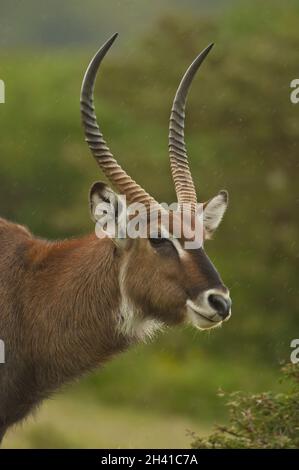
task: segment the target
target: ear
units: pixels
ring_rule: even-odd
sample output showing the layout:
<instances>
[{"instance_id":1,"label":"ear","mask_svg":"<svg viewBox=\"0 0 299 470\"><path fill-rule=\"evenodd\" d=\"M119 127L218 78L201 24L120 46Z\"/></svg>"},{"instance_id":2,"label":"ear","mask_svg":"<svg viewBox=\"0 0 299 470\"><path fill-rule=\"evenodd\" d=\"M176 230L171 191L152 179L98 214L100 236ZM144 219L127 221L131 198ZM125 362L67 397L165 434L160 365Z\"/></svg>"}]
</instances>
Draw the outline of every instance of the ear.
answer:
<instances>
[{"instance_id":1,"label":"ear","mask_svg":"<svg viewBox=\"0 0 299 470\"><path fill-rule=\"evenodd\" d=\"M108 185L101 181L97 181L91 186L89 194L89 199L91 216L93 221L96 222L99 218L97 212L97 208L99 204L103 203L107 204L112 207L115 211L117 208L117 195Z\"/></svg>"},{"instance_id":2,"label":"ear","mask_svg":"<svg viewBox=\"0 0 299 470\"><path fill-rule=\"evenodd\" d=\"M221 190L219 194L205 203L203 209L203 221L205 232L206 238L209 239L211 238L214 232L218 227L228 206L228 195L227 191Z\"/></svg>"},{"instance_id":3,"label":"ear","mask_svg":"<svg viewBox=\"0 0 299 470\"><path fill-rule=\"evenodd\" d=\"M118 194L117 194L105 183L98 181L92 185L89 193L90 209L92 219L96 224L96 233L99 238L105 236L109 233L112 238L119 241L119 245L125 236L125 232L121 236L122 231L120 226L122 222L120 219L122 214L123 202Z\"/></svg>"}]
</instances>

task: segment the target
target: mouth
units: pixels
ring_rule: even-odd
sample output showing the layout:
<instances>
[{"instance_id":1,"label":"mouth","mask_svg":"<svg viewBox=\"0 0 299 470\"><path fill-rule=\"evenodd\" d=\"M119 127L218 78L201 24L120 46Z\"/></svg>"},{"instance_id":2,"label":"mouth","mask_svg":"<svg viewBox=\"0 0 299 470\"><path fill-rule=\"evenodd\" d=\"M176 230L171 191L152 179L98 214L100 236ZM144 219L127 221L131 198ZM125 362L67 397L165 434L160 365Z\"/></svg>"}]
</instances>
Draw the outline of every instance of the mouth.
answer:
<instances>
[{"instance_id":1,"label":"mouth","mask_svg":"<svg viewBox=\"0 0 299 470\"><path fill-rule=\"evenodd\" d=\"M202 313L200 311L189 306L189 308L199 316L208 321L212 323L219 323L219 319L218 321L208 317ZM214 317L216 315L215 313Z\"/></svg>"},{"instance_id":2,"label":"mouth","mask_svg":"<svg viewBox=\"0 0 299 470\"><path fill-rule=\"evenodd\" d=\"M190 323L194 326L199 329L205 329L214 328L222 324L222 320L217 319L217 314L215 313L211 316L204 312L191 301L187 301L186 308L187 306L187 316Z\"/></svg>"}]
</instances>

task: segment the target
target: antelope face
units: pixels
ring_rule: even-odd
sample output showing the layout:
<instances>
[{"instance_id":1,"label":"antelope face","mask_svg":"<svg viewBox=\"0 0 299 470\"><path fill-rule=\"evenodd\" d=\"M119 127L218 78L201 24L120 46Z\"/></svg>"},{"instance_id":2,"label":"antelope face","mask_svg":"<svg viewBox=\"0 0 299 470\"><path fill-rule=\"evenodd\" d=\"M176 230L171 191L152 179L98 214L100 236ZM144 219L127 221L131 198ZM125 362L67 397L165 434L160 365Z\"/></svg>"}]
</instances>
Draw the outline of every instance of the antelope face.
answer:
<instances>
[{"instance_id":1,"label":"antelope face","mask_svg":"<svg viewBox=\"0 0 299 470\"><path fill-rule=\"evenodd\" d=\"M131 239L129 235L123 239L114 239L121 261L121 274L120 278L122 293L130 307L142 319L154 319L168 326L184 322L188 322L200 329L206 329L218 326L230 316L231 303L227 289L223 284L218 273L205 252L203 246L193 249L186 248L186 242L191 240L184 237L178 238L168 231L166 236L166 228L160 223L157 231L151 236L149 223L145 230L149 236L144 238ZM219 225L227 206L227 192L221 192L204 206L203 219L203 238L208 240ZM97 220L97 209L102 201L111 207L110 213L118 217L117 202L119 197L103 183L98 182L93 185L90 196L93 218ZM168 213L169 218L173 221L178 214ZM192 232L190 227L184 227L184 234Z\"/></svg>"},{"instance_id":2,"label":"antelope face","mask_svg":"<svg viewBox=\"0 0 299 470\"><path fill-rule=\"evenodd\" d=\"M218 326L224 321L228 319L231 313L231 301L229 297L228 289L224 286L218 273L202 247L195 249L186 249L184 245L184 239L170 238L151 238L133 243L130 248L131 252L126 281L127 291L131 293L132 300L148 317L152 316L156 319L169 326L187 321L199 329L206 329Z\"/></svg>"},{"instance_id":3,"label":"antelope face","mask_svg":"<svg viewBox=\"0 0 299 470\"><path fill-rule=\"evenodd\" d=\"M204 251L203 243L195 248L187 248L184 236L176 237L170 229L165 237L163 223L160 227L161 235L153 238L150 225L146 229L146 236L135 239L128 237L121 241L115 238L120 254L120 286L124 305L122 309L127 318L144 321L151 319L167 325L175 324L187 321L199 328L204 329L215 327L229 318L231 302L227 288L223 284L215 268ZM141 203L148 211L152 207L158 208L159 204L120 167L107 145L99 128L94 110L93 93L97 71L104 57L113 43L117 35L115 35L104 44L91 61L84 77L81 92L81 115L87 141L94 157L108 179L118 190L120 194L125 195L129 203ZM170 164L178 201L178 214L183 215L185 203L190 205L190 228L191 233L197 208L197 196L190 170L184 139L185 104L190 85L199 67L211 49L211 44L197 57L187 70L180 83L174 99L170 117L169 132L169 150ZM221 191L218 195L203 205L203 241L209 238L218 226L226 209L228 197L226 191ZM90 204L93 217L97 221L96 210L98 203L104 201L116 208L119 196L103 183L98 182L92 186L90 194ZM114 210L115 217L119 217L119 211ZM174 218L173 214L169 213L170 218Z\"/></svg>"}]
</instances>

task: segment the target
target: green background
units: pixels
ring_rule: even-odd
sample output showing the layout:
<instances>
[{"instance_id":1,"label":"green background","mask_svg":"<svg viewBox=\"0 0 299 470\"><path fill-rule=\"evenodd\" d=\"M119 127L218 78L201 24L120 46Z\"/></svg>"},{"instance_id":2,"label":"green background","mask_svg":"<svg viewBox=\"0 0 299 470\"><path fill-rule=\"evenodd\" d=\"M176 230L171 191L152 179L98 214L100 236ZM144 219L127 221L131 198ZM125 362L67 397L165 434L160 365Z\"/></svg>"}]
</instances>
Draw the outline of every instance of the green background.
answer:
<instances>
[{"instance_id":1,"label":"green background","mask_svg":"<svg viewBox=\"0 0 299 470\"><path fill-rule=\"evenodd\" d=\"M111 149L128 172L160 201L171 202L175 200L167 153L168 119L172 100L181 75L198 52L212 41L216 45L194 82L187 107L186 136L193 175L201 200L206 200L225 187L230 193L230 205L222 225L206 249L230 289L233 301L233 317L223 328L201 334L187 327L170 330L146 345L140 345L64 391L45 404L35 418L10 433L4 444L8 447L176 447L188 445L187 429L204 432L216 421L226 421L226 410L217 395L217 389L255 391L281 388L277 381L280 360L289 360L291 339L299 337L298 316L298 169L299 107L290 102L290 82L299 76L299 5L297 1L184 1L55 1L0 1L0 77L6 84L6 103L0 106L0 215L29 226L36 235L52 239L79 236L95 229L89 218L87 195L92 181L104 178L89 153L80 125L79 92L85 67L93 54L107 37L117 30L121 33L103 67L96 89L97 114Z\"/></svg>"}]
</instances>

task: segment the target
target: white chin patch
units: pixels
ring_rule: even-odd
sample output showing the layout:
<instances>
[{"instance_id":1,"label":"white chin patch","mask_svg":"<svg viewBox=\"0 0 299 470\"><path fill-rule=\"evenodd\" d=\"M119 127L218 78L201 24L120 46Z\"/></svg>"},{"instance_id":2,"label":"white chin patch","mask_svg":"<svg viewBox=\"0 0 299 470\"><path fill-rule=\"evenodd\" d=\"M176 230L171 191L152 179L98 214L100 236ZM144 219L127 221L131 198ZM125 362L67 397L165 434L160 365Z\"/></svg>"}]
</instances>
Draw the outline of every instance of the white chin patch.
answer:
<instances>
[{"instance_id":1,"label":"white chin patch","mask_svg":"<svg viewBox=\"0 0 299 470\"><path fill-rule=\"evenodd\" d=\"M126 300L122 302L122 304L119 319L118 328L120 333L134 340L146 342L148 340L152 339L157 332L163 328L163 324L157 320L153 319L148 319L142 318L141 314Z\"/></svg>"},{"instance_id":2,"label":"white chin patch","mask_svg":"<svg viewBox=\"0 0 299 470\"><path fill-rule=\"evenodd\" d=\"M153 318L145 318L141 311L132 303L126 291L124 279L126 266L124 265L120 273L120 287L122 300L118 314L119 321L118 322L118 331L125 336L137 341L141 341L145 342L153 338L156 333L164 327L163 323Z\"/></svg>"}]
</instances>

